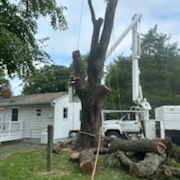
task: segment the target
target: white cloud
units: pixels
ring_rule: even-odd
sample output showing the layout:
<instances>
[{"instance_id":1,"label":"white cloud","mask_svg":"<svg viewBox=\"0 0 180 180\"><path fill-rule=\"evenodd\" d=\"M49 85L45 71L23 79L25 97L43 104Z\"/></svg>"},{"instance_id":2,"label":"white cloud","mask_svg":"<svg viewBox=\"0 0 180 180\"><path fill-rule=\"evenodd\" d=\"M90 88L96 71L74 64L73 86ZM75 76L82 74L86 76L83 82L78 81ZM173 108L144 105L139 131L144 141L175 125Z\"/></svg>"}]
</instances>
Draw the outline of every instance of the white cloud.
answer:
<instances>
[{"instance_id":1,"label":"white cloud","mask_svg":"<svg viewBox=\"0 0 180 180\"><path fill-rule=\"evenodd\" d=\"M17 78L12 78L14 79L9 79L9 80L11 83L11 87L12 95L15 96L20 95L22 91L23 86L22 85L22 80L21 80Z\"/></svg>"},{"instance_id":2,"label":"white cloud","mask_svg":"<svg viewBox=\"0 0 180 180\"><path fill-rule=\"evenodd\" d=\"M72 52L78 48L79 48L82 54L88 53L90 45L91 38L92 32L92 26L90 14L86 0L76 0L72 1L62 0L57 2L60 4L66 5L68 9L65 13L68 22L69 28L67 31L63 32L57 31L53 31L51 27L48 26L48 21L41 19L39 25L39 32L38 36L49 36L50 38L46 50L51 54L59 55L59 59L54 60L61 62L61 54L68 56L66 57L71 57ZM132 16L136 13L143 13L142 21L141 25L142 33L145 33L156 24L157 24L160 32L170 34L172 35L172 39L179 40L179 20L176 16L180 16L180 11L177 10L177 7L180 6L180 1L178 0L160 0L148 0L144 1L140 0L126 0L124 1L120 0L117 8L114 28L115 33L115 37L118 37L130 23ZM104 17L105 5L104 0L98 1L92 0L96 13L96 17ZM131 40L127 37L120 46L128 48L130 47ZM80 38L79 35L79 29L81 25ZM82 3L83 1L83 10L81 13ZM81 21L80 25L80 15L82 14ZM79 46L77 45L79 40Z\"/></svg>"}]
</instances>

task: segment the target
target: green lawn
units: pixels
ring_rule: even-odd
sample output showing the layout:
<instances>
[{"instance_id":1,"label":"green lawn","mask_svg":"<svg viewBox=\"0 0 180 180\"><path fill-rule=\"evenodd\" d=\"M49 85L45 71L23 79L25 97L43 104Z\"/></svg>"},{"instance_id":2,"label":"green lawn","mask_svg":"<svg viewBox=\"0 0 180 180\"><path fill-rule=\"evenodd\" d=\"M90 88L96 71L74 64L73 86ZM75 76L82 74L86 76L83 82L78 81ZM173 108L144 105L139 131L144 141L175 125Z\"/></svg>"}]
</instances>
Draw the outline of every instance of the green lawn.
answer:
<instances>
[{"instance_id":1,"label":"green lawn","mask_svg":"<svg viewBox=\"0 0 180 180\"><path fill-rule=\"evenodd\" d=\"M47 163L46 158L47 156L46 147L42 146L37 146L25 144L13 144L9 145L0 145L0 180L90 180L92 176L82 173L79 168L79 164L74 163L69 161L69 149L65 148L61 154L53 154L53 165L52 172L48 174L46 171L46 165ZM126 170L122 169L122 167L112 167L112 164L108 163L107 165L107 157L101 155L98 163L96 175L94 180L139 180L130 176ZM163 177L162 180L166 180ZM156 180L155 176L153 179ZM144 178L140 180L145 180Z\"/></svg>"},{"instance_id":2,"label":"green lawn","mask_svg":"<svg viewBox=\"0 0 180 180\"><path fill-rule=\"evenodd\" d=\"M79 169L79 165L75 163L69 161L69 150L65 149L61 154L53 154L53 164L52 173L48 174L46 171L46 148L42 146L36 146L24 144L16 144L12 145L0 146L0 180L20 180L24 179L31 180L90 180L90 175L82 173ZM117 168L107 167L104 156L103 158L102 156L99 162L95 179L98 180L120 180L118 179L127 180L137 180L129 176L127 172L123 171L118 167Z\"/></svg>"}]
</instances>

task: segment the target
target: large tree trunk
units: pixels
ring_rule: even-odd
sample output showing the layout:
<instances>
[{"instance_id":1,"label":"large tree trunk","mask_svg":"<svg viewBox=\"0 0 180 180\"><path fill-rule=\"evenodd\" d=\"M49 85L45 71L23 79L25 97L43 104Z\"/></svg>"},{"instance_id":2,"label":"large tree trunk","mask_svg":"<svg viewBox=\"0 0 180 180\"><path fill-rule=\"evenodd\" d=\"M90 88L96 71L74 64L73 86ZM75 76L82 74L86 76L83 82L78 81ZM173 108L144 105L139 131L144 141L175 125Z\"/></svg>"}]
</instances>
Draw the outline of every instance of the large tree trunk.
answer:
<instances>
[{"instance_id":1,"label":"large tree trunk","mask_svg":"<svg viewBox=\"0 0 180 180\"><path fill-rule=\"evenodd\" d=\"M99 129L101 125L101 110L104 104L104 100L106 99L107 93L110 91L104 87L102 90L103 92L98 93L101 88L102 87L99 87L95 90L94 90L90 88L89 89L87 93L82 99L82 112L83 120L81 123L81 131L79 132L81 136L81 146L87 148L94 147L97 145Z\"/></svg>"},{"instance_id":2,"label":"large tree trunk","mask_svg":"<svg viewBox=\"0 0 180 180\"><path fill-rule=\"evenodd\" d=\"M91 14L94 29L93 30L92 40L91 45L90 52L88 58L88 62L87 75L86 75L83 64L81 60L81 56L79 51L73 51L73 60L75 72L74 76L75 84L76 91L81 101L82 105L82 119L81 126L78 138L79 145L84 149L94 147L97 145L99 129L101 125L101 111L104 105L109 89L101 84L101 80L103 73L104 64L106 53L110 39L111 32L112 30L115 11L118 0L108 1L106 11L104 22L104 26L100 37L100 29L103 22L103 18L96 19L94 11L91 0L88 0L88 2Z\"/></svg>"}]
</instances>

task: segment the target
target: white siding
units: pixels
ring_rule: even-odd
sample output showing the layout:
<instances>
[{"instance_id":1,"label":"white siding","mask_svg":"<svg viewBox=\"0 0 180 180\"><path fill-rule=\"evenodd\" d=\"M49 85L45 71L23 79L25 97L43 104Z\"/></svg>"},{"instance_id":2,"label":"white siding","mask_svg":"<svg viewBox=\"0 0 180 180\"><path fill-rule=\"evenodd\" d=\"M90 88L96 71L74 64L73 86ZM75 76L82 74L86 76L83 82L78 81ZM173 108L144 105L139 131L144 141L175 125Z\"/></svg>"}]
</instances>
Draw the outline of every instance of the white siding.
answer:
<instances>
[{"instance_id":1,"label":"white siding","mask_svg":"<svg viewBox=\"0 0 180 180\"><path fill-rule=\"evenodd\" d=\"M21 119L23 123L23 138L40 138L41 136L42 131L47 128L48 125L53 125L53 108L50 104L48 105L29 105L21 107ZM37 113L40 113L36 111L39 109L41 109L41 115L39 116L37 116Z\"/></svg>"},{"instance_id":2,"label":"white siding","mask_svg":"<svg viewBox=\"0 0 180 180\"><path fill-rule=\"evenodd\" d=\"M11 118L12 108L18 108L19 110L19 114L18 121L23 123L22 124L22 137L25 138L32 138L32 139L36 138L40 139L42 134L43 130L47 130L47 126L49 125L53 125L54 127L54 142L58 141L59 139L66 138L69 136L69 131L72 130L79 130L80 128L80 117L81 103L79 102L70 103L69 101L69 97L68 95L57 99L54 102L54 108L51 104L37 105L30 105L12 106L6 107L0 111L0 123L7 122L11 121ZM68 109L68 116L67 118L63 118L63 111L64 107ZM41 115L37 117L37 113L41 113ZM42 111L37 111L38 109Z\"/></svg>"},{"instance_id":3,"label":"white siding","mask_svg":"<svg viewBox=\"0 0 180 180\"><path fill-rule=\"evenodd\" d=\"M54 126L54 139L57 140L61 138L67 138L70 130L79 130L80 128L80 117L81 103L79 102L70 103L69 100L69 96L67 96L63 98L59 98L56 102L55 100L55 109ZM68 108L68 118L63 118L63 110L64 108Z\"/></svg>"},{"instance_id":4,"label":"white siding","mask_svg":"<svg viewBox=\"0 0 180 180\"><path fill-rule=\"evenodd\" d=\"M54 108L49 104L45 105L29 105L19 106L5 107L3 111L0 112L0 123L8 122L11 121L12 108L18 108L19 110L19 114L18 121L22 122L22 134L23 138L40 138L41 136L41 131L42 133L43 129L47 129L47 125L53 125L53 118ZM37 109L41 109L41 116L37 116Z\"/></svg>"}]
</instances>

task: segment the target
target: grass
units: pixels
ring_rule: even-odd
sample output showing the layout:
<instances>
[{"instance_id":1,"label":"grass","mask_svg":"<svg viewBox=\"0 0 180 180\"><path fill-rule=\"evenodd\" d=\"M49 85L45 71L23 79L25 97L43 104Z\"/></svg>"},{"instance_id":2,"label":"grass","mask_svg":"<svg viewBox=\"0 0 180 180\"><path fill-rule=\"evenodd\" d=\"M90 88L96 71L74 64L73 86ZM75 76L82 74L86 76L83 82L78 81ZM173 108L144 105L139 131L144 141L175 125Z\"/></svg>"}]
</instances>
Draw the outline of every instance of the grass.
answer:
<instances>
[{"instance_id":1,"label":"grass","mask_svg":"<svg viewBox=\"0 0 180 180\"><path fill-rule=\"evenodd\" d=\"M79 168L79 164L74 163L69 161L69 148L64 149L61 154L53 154L53 159L52 172L47 174L46 167L46 155L47 157L46 147L40 146L36 146L25 144L10 144L12 145L0 146L0 180L90 180L91 176L87 174L81 172ZM139 180L130 176L127 171L126 171L119 166L115 167L111 167L114 166L110 163L106 164L107 158L106 156L100 156L98 163L96 175L94 180Z\"/></svg>"},{"instance_id":2,"label":"grass","mask_svg":"<svg viewBox=\"0 0 180 180\"><path fill-rule=\"evenodd\" d=\"M0 180L90 180L91 176L87 174L81 172L79 168L79 164L74 163L69 161L69 150L65 149L61 154L53 154L53 159L52 172L47 174L46 169L46 148L42 146L35 146L24 144L16 144L13 145L0 146ZM105 158L102 156L99 162L95 179L98 180L117 180L121 179L126 180L136 180L131 177L127 172L121 171L119 167L116 168L108 167L104 164Z\"/></svg>"}]
</instances>

